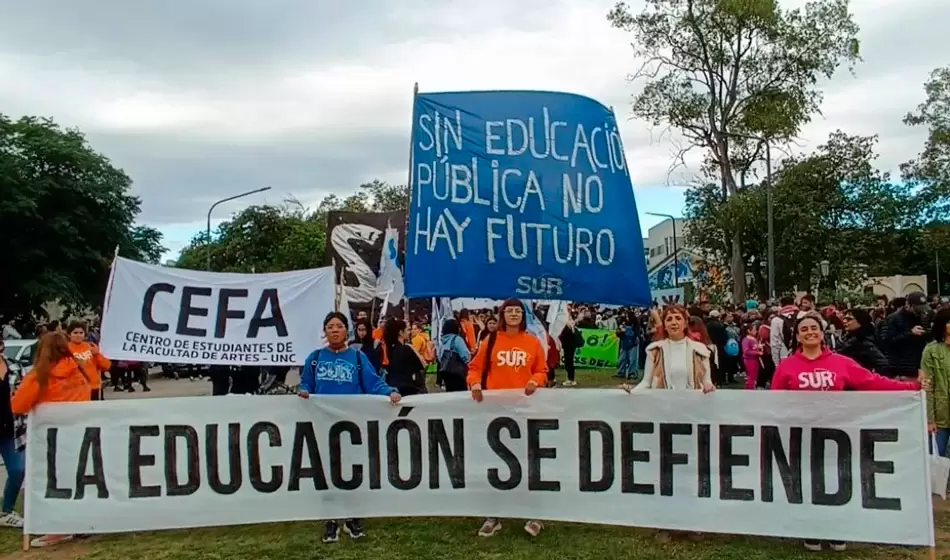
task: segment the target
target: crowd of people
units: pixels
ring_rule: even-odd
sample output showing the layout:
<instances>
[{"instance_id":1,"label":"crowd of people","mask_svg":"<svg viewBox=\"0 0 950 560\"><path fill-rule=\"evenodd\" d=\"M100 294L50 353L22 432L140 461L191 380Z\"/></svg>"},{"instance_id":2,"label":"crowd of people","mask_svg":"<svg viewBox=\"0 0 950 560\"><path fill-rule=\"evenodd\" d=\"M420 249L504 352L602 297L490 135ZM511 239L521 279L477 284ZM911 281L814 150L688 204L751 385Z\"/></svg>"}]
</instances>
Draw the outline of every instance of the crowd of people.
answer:
<instances>
[{"instance_id":1,"label":"crowd of people","mask_svg":"<svg viewBox=\"0 0 950 560\"><path fill-rule=\"evenodd\" d=\"M388 317L372 325L365 312L352 317L340 312L329 313L322 322L326 343L305 359L296 393L304 399L316 395L367 394L387 396L395 406L405 396L428 392L426 370L431 363L436 367L436 385L441 391L467 391L476 402L482 402L486 391L517 389L528 395L557 384L557 367L565 367L564 387L576 386L574 356L584 342L580 329L596 328L614 331L618 340L617 375L625 392L647 394L654 390L694 390L709 394L744 378L745 389L808 391L870 391L927 390L929 428L936 442L936 452L945 456L950 438L950 305L929 303L918 293L864 309L844 303L816 309L814 297L783 297L775 306L751 301L742 306L713 307L705 301L687 309L679 305L641 309L603 309L589 304L569 307L558 332L544 334L544 341L529 326L529 317L537 318L548 331L543 311L511 298L492 310L463 310L441 323L439 340L431 340L424 322ZM64 328L58 323L46 325L39 338L31 371L21 379L13 379L5 358L0 363L0 448L8 476L3 496L0 526L22 527L24 521L14 509L24 478L25 416L40 403L101 400L106 373L119 390L132 382L120 371L135 371L134 366L120 370L98 350L95 330L76 320ZM322 541L337 542L341 531L356 540L366 534L360 519L326 522ZM502 530L501 520L488 517L479 528L478 535L488 538ZM76 537L69 535L45 535L31 541L34 547L50 546ZM806 541L809 550L844 550L845 543ZM529 520L523 529L535 537L544 529L541 520ZM221 394L220 380L226 373L209 369L216 394ZM677 534L661 530L657 537L667 541Z\"/></svg>"},{"instance_id":2,"label":"crowd of people","mask_svg":"<svg viewBox=\"0 0 950 560\"><path fill-rule=\"evenodd\" d=\"M398 318L383 319L374 330L364 314L356 317L355 336L348 342L349 318L339 313L329 315L325 324L328 346L316 351L306 360L299 395L365 393L389 396L394 405L404 395L425 393L425 368L430 361L437 363L437 386L446 391L467 391L480 403L488 390L518 389L529 395L542 388L554 386L556 368L563 364L568 377L561 386L574 387L574 353L584 343L579 328L614 329L618 339L618 377L624 378L623 389L634 394L657 390L695 390L710 394L744 376L744 388L789 391L927 391L929 427L936 437L938 454L945 455L950 433L950 305L928 303L922 294L916 293L868 309L843 303L818 309L812 296L782 297L776 306L749 301L742 310L727 305L718 310L703 302L688 309L674 304L662 308L597 310L594 306L575 305L560 332L547 334L546 344L528 329L526 316L544 314L515 299L506 301L492 311L462 310L442 324L439 343L430 341L421 322L410 325ZM845 542L805 541L807 550L846 550ZM488 538L502 529L501 520L488 517L477 532ZM360 519L346 519L342 530L356 539L365 533ZM327 522L323 542L337 542L341 525L335 520ZM537 536L544 526L540 520L529 520L523 528L530 535ZM677 535L661 530L656 537L666 541Z\"/></svg>"}]
</instances>

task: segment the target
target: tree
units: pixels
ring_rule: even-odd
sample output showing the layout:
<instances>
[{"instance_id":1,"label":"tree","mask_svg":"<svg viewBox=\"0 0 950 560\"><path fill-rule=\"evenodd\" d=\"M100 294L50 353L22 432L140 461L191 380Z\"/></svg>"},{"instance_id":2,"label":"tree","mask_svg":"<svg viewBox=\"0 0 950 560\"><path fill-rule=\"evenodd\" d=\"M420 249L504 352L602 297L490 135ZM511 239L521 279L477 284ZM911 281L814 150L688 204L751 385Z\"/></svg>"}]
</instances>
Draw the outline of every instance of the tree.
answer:
<instances>
[{"instance_id":1,"label":"tree","mask_svg":"<svg viewBox=\"0 0 950 560\"><path fill-rule=\"evenodd\" d=\"M370 202L370 209L374 212L384 212L407 211L409 206L410 188L406 185L393 185L374 179L373 181L361 185L360 190L368 195Z\"/></svg>"},{"instance_id":2,"label":"tree","mask_svg":"<svg viewBox=\"0 0 950 560\"><path fill-rule=\"evenodd\" d=\"M917 107L916 111L906 115L904 122L912 126L927 126L928 136L923 150L916 159L905 164L902 168L904 178L920 186L922 195L931 203L932 217L947 216L950 211L950 66L934 70L924 87L927 96L925 101Z\"/></svg>"},{"instance_id":3,"label":"tree","mask_svg":"<svg viewBox=\"0 0 950 560\"><path fill-rule=\"evenodd\" d=\"M624 2L617 3L607 16L613 26L634 33L634 54L644 62L631 79L645 79L647 83L633 103L633 114L657 126L665 125L679 132L687 142L680 154L697 147L707 151L707 162L714 170L723 201L739 193L751 166L760 158L762 142L748 139L752 136L781 143L795 136L818 108L823 97L816 85L820 77L831 77L841 64L855 62L859 57L857 27L850 14L848 0L820 0L807 4L804 9L782 10L776 0L647 0L645 9L635 16ZM729 242L729 266L735 278L744 278L745 265L740 228L732 227ZM744 299L745 282L736 281L732 293L737 302Z\"/></svg>"},{"instance_id":4,"label":"tree","mask_svg":"<svg viewBox=\"0 0 950 560\"><path fill-rule=\"evenodd\" d=\"M853 136L837 131L811 155L787 159L775 173L773 188L776 265L776 287L781 291L806 290L820 282L819 263L827 259L831 265L828 282L854 283L860 275L881 276L904 273L908 248L921 231L919 219L922 203L907 184L891 182L889 175L874 168L876 137ZM718 199L719 193L715 185L692 189L687 196L686 215L692 220L688 232L689 240L715 259L730 250L728 240L737 237L741 240L743 262L757 264L765 261L766 201L766 183L750 185L725 201ZM764 279L759 265L750 268L759 296L764 295Z\"/></svg>"},{"instance_id":5,"label":"tree","mask_svg":"<svg viewBox=\"0 0 950 560\"><path fill-rule=\"evenodd\" d=\"M207 258L211 255L211 270L227 272L273 272L321 267L325 261L327 214L332 211L377 212L405 210L408 205L408 188L402 185L392 185L376 180L359 186L357 192L342 199L333 193L324 197L313 211L292 197L279 206L250 206L228 221L220 224L210 240L204 232L196 235L180 255L176 267L203 270L207 268Z\"/></svg>"},{"instance_id":6,"label":"tree","mask_svg":"<svg viewBox=\"0 0 950 560\"><path fill-rule=\"evenodd\" d=\"M723 198L719 186L712 183L705 183L690 189L686 192L684 214L690 221L685 234L691 246L700 248L708 261L715 263L728 262L731 254L733 238L738 237L741 243L743 262L758 265L765 261L766 249L766 239L763 233L767 230L766 211L766 191L763 185L750 185L729 198ZM753 266L747 270L753 275L753 285L757 294L767 296L767 281L761 266ZM745 282L745 273L741 277L725 279L734 282Z\"/></svg>"},{"instance_id":7,"label":"tree","mask_svg":"<svg viewBox=\"0 0 950 560\"><path fill-rule=\"evenodd\" d=\"M97 308L101 306L108 269L116 247L130 258L155 261L162 254L161 234L153 229L133 225L140 208L139 199L129 194L132 181L121 169L115 168L105 156L94 151L79 130L61 128L51 120L28 117L15 120L0 114L0 221L4 229L0 245L5 262L0 280L0 315L4 320L17 319L28 320L43 313L42 304L55 301L71 307Z\"/></svg>"}]
</instances>

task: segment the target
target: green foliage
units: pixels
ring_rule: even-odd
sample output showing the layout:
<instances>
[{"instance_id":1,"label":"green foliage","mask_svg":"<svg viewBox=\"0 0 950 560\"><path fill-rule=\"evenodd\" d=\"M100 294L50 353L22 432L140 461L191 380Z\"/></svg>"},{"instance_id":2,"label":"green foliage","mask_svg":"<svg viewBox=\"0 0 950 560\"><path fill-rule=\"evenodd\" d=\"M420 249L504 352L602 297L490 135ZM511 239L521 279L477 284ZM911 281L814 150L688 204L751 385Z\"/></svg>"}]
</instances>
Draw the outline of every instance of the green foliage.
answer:
<instances>
[{"instance_id":1,"label":"green foliage","mask_svg":"<svg viewBox=\"0 0 950 560\"><path fill-rule=\"evenodd\" d=\"M928 137L923 150L916 159L909 162L901 168L906 179L920 186L922 196L926 197L933 205L931 209L934 217L950 215L950 66L934 70L925 84L926 100L918 106L916 111L908 114L903 121L910 126L925 126L928 130Z\"/></svg>"},{"instance_id":2,"label":"green foliage","mask_svg":"<svg viewBox=\"0 0 950 560\"><path fill-rule=\"evenodd\" d=\"M692 147L706 150L707 173L718 181L724 199L740 192L753 165L760 159L762 140L781 142L793 138L818 110L823 96L817 85L820 78L830 78L842 64L854 64L859 58L858 29L849 10L849 0L816 0L799 9L783 10L776 0L648 0L641 13L633 14L627 4L619 1L607 16L613 26L633 33L633 54L644 63L631 79L645 79L646 85L633 101L633 114L655 126L671 127L687 141L677 160ZM723 229L723 237L728 240L729 261L737 276L744 277L742 235L729 236ZM734 283L733 298L744 300L744 282Z\"/></svg>"},{"instance_id":3,"label":"green foliage","mask_svg":"<svg viewBox=\"0 0 950 560\"><path fill-rule=\"evenodd\" d=\"M709 150L715 162L731 176L730 147L750 142L741 135L753 135L779 141L793 137L818 109L823 96L816 86L818 78L830 78L842 63L852 64L859 59L857 29L850 13L848 0L822 0L808 3L803 9L782 10L775 0L648 0L643 11L634 15L624 1L617 4L607 17L613 26L634 33L634 56L645 61L642 68L631 78L648 80L643 90L633 101L633 114L657 126L668 125L682 133L692 146ZM735 188L735 179L728 179L729 195Z\"/></svg>"},{"instance_id":4,"label":"green foliage","mask_svg":"<svg viewBox=\"0 0 950 560\"><path fill-rule=\"evenodd\" d=\"M409 193L407 187L374 180L360 186L357 192L343 199L333 194L324 197L314 210L307 209L297 200L289 200L279 206L250 206L220 225L209 240L205 233L198 234L181 253L175 266L192 269L207 270L207 258L211 255L211 270L226 272L273 272L321 267L325 260L327 214L332 211L379 212L407 210Z\"/></svg>"},{"instance_id":5,"label":"green foliage","mask_svg":"<svg viewBox=\"0 0 950 560\"><path fill-rule=\"evenodd\" d=\"M857 285L863 276L887 276L895 274L932 273L932 249L950 237L945 228L933 223L925 227L920 218L928 214L928 199L919 195L909 184L892 182L889 176L874 168L876 137L850 136L838 130L811 155L786 160L775 174L773 189L775 239L776 287L779 292L810 289L820 281L819 262L827 259L830 264L829 284ZM715 262L725 262L729 247L728 240L735 235L742 241L742 262L763 262L766 258L765 233L767 229L767 185L760 183L724 200L714 185L691 189L687 196L686 216L692 219L688 232L690 242L706 251ZM754 266L748 270L754 274L757 294L764 296L762 267ZM921 251L931 253L929 271Z\"/></svg>"},{"instance_id":6,"label":"green foliage","mask_svg":"<svg viewBox=\"0 0 950 560\"><path fill-rule=\"evenodd\" d=\"M3 273L0 277L0 315L5 320L41 315L43 303L54 301L70 306L96 308L101 306L108 269L116 247L128 258L156 262L164 250L161 246L161 234L155 229L133 225L140 208L140 200L129 193L133 181L121 170L114 167L106 157L93 150L79 130L61 128L51 120L28 117L15 120L0 114L0 220L4 230L0 240L4 260Z\"/></svg>"}]
</instances>

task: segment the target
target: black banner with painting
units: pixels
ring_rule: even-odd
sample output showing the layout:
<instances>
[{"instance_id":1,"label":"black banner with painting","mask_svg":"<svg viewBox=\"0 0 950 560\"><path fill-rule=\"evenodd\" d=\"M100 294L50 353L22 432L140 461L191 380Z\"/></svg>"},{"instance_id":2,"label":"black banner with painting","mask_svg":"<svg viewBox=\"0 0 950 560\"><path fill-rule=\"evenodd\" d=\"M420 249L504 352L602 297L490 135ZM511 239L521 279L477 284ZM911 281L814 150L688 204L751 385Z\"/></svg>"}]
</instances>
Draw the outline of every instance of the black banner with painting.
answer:
<instances>
[{"instance_id":1,"label":"black banner with painting","mask_svg":"<svg viewBox=\"0 0 950 560\"><path fill-rule=\"evenodd\" d=\"M379 269L387 227L395 227L398 231L398 246L402 263L405 250L405 233L406 215L404 211L381 213L368 213L335 211L328 213L326 257L328 265L334 266L337 276L342 283L351 313L355 316L360 310L376 316L382 301L376 298Z\"/></svg>"}]
</instances>

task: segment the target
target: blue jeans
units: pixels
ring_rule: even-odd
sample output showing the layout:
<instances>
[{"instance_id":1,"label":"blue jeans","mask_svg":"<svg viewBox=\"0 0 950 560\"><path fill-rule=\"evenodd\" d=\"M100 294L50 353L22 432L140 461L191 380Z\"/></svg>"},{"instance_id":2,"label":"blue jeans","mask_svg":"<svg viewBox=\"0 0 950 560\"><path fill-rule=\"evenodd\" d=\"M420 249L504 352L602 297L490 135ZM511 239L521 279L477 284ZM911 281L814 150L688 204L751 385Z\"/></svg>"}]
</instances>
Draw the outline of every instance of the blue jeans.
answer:
<instances>
[{"instance_id":1,"label":"blue jeans","mask_svg":"<svg viewBox=\"0 0 950 560\"><path fill-rule=\"evenodd\" d=\"M629 379L637 377L639 372L638 362L639 352L638 345L627 349L621 348L619 352L617 371L618 375L625 377Z\"/></svg>"},{"instance_id":2,"label":"blue jeans","mask_svg":"<svg viewBox=\"0 0 950 560\"><path fill-rule=\"evenodd\" d=\"M3 491L2 513L8 513L13 511L20 493L24 478L24 453L17 451L14 439L2 439L0 442L0 455L3 459L7 474L7 480Z\"/></svg>"},{"instance_id":3,"label":"blue jeans","mask_svg":"<svg viewBox=\"0 0 950 560\"><path fill-rule=\"evenodd\" d=\"M942 457L947 457L947 452L948 442L950 442L950 428L938 428L933 438L936 440L937 448L936 453ZM930 444L930 453L933 454L932 444Z\"/></svg>"}]
</instances>

